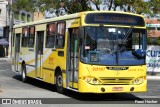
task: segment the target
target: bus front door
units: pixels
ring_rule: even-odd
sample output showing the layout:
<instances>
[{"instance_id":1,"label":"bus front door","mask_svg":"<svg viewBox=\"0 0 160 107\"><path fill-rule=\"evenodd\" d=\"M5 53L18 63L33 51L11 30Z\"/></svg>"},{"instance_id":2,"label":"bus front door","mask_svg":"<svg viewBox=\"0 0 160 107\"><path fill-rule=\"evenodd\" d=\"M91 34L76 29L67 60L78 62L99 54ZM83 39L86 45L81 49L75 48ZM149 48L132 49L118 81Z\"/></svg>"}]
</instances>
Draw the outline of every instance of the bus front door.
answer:
<instances>
[{"instance_id":1,"label":"bus front door","mask_svg":"<svg viewBox=\"0 0 160 107\"><path fill-rule=\"evenodd\" d=\"M43 50L44 36L44 31L37 31L37 35L36 38L37 36L36 43L36 74L37 78L38 78L42 79L43 77L42 67L43 61Z\"/></svg>"},{"instance_id":2,"label":"bus front door","mask_svg":"<svg viewBox=\"0 0 160 107\"><path fill-rule=\"evenodd\" d=\"M14 59L15 57L15 63L14 61L15 65L15 71L18 72L19 70L19 60L20 46L20 34L18 34L20 33L16 34L15 41L15 55Z\"/></svg>"},{"instance_id":3,"label":"bus front door","mask_svg":"<svg viewBox=\"0 0 160 107\"><path fill-rule=\"evenodd\" d=\"M78 52L79 54L78 50L79 51L78 39L77 30L79 30L75 28L73 29L69 29L69 50L68 48L69 53L68 68L68 73L69 71L68 75L69 83L69 87L76 89L78 89L78 62L79 58L78 55L79 57Z\"/></svg>"}]
</instances>

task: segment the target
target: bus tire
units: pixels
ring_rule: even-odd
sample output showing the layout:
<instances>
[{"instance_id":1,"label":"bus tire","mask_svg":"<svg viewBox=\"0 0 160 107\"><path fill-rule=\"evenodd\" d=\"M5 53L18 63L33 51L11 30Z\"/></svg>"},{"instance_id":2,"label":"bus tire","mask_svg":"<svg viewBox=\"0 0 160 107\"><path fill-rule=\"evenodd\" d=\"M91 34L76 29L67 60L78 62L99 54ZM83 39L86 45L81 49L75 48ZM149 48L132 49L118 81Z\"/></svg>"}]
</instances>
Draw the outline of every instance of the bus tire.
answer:
<instances>
[{"instance_id":1,"label":"bus tire","mask_svg":"<svg viewBox=\"0 0 160 107\"><path fill-rule=\"evenodd\" d=\"M63 80L62 73L60 71L56 73L56 88L58 93L63 94L65 89L63 87Z\"/></svg>"},{"instance_id":2,"label":"bus tire","mask_svg":"<svg viewBox=\"0 0 160 107\"><path fill-rule=\"evenodd\" d=\"M21 73L22 80L25 84L27 81L26 68L25 64L23 64L22 67L22 75Z\"/></svg>"}]
</instances>

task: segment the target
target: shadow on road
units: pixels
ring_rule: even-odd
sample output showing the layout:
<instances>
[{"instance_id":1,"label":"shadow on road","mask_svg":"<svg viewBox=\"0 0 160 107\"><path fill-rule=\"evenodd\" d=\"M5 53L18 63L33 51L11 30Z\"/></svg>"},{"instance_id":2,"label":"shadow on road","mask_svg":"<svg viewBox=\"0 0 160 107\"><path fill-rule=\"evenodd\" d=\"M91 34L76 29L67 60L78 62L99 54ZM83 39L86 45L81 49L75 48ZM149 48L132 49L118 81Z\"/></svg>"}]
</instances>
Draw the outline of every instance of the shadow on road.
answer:
<instances>
[{"instance_id":1,"label":"shadow on road","mask_svg":"<svg viewBox=\"0 0 160 107\"><path fill-rule=\"evenodd\" d=\"M81 93L75 92L68 90L66 90L64 95L73 99L81 101L129 101L142 100L144 99L139 98L132 94L128 93L111 93L103 94L87 93ZM26 78L29 80L27 80L27 84L29 84L33 86L37 87L51 91L56 92L56 88L55 85L50 84L43 82L42 81L30 78ZM16 75L12 77L15 79L21 81L21 77L20 75Z\"/></svg>"},{"instance_id":2,"label":"shadow on road","mask_svg":"<svg viewBox=\"0 0 160 107\"><path fill-rule=\"evenodd\" d=\"M137 97L132 94L126 93L106 93L102 94L88 93L80 93L74 92L67 90L67 93L64 95L68 95L67 96L78 100L85 101L129 101L142 100L142 99Z\"/></svg>"},{"instance_id":3,"label":"shadow on road","mask_svg":"<svg viewBox=\"0 0 160 107\"><path fill-rule=\"evenodd\" d=\"M56 92L56 88L55 85L49 84L50 83L46 83L42 81L38 80L28 77L27 80L26 84L30 84L31 85L39 88L44 89L51 91ZM17 80L22 82L21 75L14 75L13 78Z\"/></svg>"}]
</instances>

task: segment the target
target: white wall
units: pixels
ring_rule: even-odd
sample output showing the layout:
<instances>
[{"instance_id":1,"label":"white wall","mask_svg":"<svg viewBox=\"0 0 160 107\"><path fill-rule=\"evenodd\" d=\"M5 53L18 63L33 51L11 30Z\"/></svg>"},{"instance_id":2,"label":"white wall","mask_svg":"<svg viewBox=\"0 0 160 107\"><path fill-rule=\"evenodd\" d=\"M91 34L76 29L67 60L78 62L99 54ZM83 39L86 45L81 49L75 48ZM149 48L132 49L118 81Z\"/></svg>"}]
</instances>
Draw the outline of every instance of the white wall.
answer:
<instances>
[{"instance_id":1,"label":"white wall","mask_svg":"<svg viewBox=\"0 0 160 107\"><path fill-rule=\"evenodd\" d=\"M148 72L160 72L160 46L151 45L147 45L146 56L147 71ZM139 46L137 45L136 44L135 49L138 49Z\"/></svg>"},{"instance_id":2,"label":"white wall","mask_svg":"<svg viewBox=\"0 0 160 107\"><path fill-rule=\"evenodd\" d=\"M147 70L149 72L160 72L160 46L150 45L147 46L146 56Z\"/></svg>"},{"instance_id":3,"label":"white wall","mask_svg":"<svg viewBox=\"0 0 160 107\"><path fill-rule=\"evenodd\" d=\"M5 1L0 0L0 7L1 11L0 16L0 27L5 27L6 25L9 26L9 17L6 7L7 4L8 6L8 2L4 0ZM6 14L6 12L7 12L7 13Z\"/></svg>"}]
</instances>

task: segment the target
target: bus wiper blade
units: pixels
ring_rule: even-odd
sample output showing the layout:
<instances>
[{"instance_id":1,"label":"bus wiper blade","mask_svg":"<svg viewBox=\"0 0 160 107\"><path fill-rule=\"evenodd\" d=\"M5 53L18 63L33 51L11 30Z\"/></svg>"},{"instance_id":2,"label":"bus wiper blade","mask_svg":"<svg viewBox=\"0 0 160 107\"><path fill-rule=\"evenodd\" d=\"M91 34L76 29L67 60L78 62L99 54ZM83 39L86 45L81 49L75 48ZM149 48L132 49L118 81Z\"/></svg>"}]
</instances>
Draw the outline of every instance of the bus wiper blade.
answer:
<instances>
[{"instance_id":1,"label":"bus wiper blade","mask_svg":"<svg viewBox=\"0 0 160 107\"><path fill-rule=\"evenodd\" d=\"M131 32L133 28L133 26L131 26L131 27L127 32L123 39L123 41L124 43L126 39L127 39Z\"/></svg>"},{"instance_id":2,"label":"bus wiper blade","mask_svg":"<svg viewBox=\"0 0 160 107\"><path fill-rule=\"evenodd\" d=\"M126 44L127 40L130 40L128 39L127 39L131 32L132 32L133 28L133 26L131 26L131 27L124 36L121 40L122 41L117 41L118 43L118 45L122 45L121 49L118 51L123 52L126 48L123 46Z\"/></svg>"},{"instance_id":3,"label":"bus wiper blade","mask_svg":"<svg viewBox=\"0 0 160 107\"><path fill-rule=\"evenodd\" d=\"M106 34L103 28L104 28L103 24L100 24L100 27L104 34L107 39L109 39L108 35Z\"/></svg>"}]
</instances>

